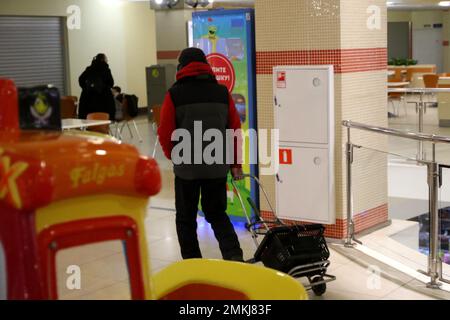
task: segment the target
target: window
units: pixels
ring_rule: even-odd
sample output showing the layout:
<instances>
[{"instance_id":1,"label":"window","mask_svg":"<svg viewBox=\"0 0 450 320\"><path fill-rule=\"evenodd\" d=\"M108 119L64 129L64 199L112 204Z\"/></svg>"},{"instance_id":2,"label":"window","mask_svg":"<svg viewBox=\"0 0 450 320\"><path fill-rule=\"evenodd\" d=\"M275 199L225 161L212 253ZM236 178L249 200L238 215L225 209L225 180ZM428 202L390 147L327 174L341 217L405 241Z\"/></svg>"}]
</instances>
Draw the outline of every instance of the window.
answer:
<instances>
[{"instance_id":1,"label":"window","mask_svg":"<svg viewBox=\"0 0 450 320\"><path fill-rule=\"evenodd\" d=\"M67 90L66 83L64 34L63 28L64 24L64 19L60 17L33 17L11 16L0 16L0 77L14 80L18 87L25 87L39 85L50 84L58 88L61 95L65 95Z\"/></svg>"}]
</instances>

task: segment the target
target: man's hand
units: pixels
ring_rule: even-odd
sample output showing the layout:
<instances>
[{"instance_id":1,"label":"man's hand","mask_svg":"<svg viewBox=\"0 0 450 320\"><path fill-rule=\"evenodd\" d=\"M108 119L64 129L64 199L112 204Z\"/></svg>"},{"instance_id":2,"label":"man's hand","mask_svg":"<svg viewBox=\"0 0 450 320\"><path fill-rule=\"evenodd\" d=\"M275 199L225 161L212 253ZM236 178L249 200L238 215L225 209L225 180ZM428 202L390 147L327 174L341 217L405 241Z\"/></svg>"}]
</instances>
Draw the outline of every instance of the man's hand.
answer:
<instances>
[{"instance_id":1,"label":"man's hand","mask_svg":"<svg viewBox=\"0 0 450 320\"><path fill-rule=\"evenodd\" d=\"M245 177L243 177L243 172L242 168L238 167L233 167L235 168L231 168L231 174L234 180L241 180Z\"/></svg>"}]
</instances>

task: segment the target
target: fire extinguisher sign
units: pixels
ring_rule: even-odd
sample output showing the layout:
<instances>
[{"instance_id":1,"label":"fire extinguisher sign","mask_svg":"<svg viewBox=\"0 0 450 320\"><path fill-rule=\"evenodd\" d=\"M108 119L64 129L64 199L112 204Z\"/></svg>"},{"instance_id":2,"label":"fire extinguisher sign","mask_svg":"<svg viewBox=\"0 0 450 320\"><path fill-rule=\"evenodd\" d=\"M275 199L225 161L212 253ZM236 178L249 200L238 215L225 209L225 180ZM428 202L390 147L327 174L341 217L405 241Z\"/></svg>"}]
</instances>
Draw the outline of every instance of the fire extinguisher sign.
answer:
<instances>
[{"instance_id":1,"label":"fire extinguisher sign","mask_svg":"<svg viewBox=\"0 0 450 320\"><path fill-rule=\"evenodd\" d=\"M278 71L277 74L277 88L286 88L286 72L284 71Z\"/></svg>"},{"instance_id":2,"label":"fire extinguisher sign","mask_svg":"<svg viewBox=\"0 0 450 320\"><path fill-rule=\"evenodd\" d=\"M292 149L279 149L279 164L284 165L292 165L293 161L292 160Z\"/></svg>"}]
</instances>

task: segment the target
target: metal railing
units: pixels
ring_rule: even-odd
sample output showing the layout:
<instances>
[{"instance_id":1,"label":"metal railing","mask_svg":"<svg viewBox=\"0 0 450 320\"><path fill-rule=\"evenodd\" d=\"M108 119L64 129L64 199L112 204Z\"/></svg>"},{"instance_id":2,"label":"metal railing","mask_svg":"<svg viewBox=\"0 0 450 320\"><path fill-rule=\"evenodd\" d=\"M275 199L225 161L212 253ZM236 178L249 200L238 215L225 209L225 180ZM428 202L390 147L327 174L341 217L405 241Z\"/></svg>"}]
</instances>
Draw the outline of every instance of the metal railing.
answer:
<instances>
[{"instance_id":1,"label":"metal railing","mask_svg":"<svg viewBox=\"0 0 450 320\"><path fill-rule=\"evenodd\" d=\"M437 143L441 143L450 144L450 137L414 132L410 132L382 127L369 125L351 121L347 119L341 123L347 130L346 157L347 179L347 236L345 242L345 247L353 247L353 241L360 243L355 237L353 217L352 172L352 167L354 152L354 148L361 148L361 146L352 144L350 132L353 129L361 130L391 136L432 143L432 160L426 160L419 159L416 161L427 166L427 179L429 190L429 219L430 223L429 242L428 271L423 273L430 277L430 281L427 286L431 288L439 288L441 284L437 281L439 280L446 283L450 282L443 278L442 271L442 261L439 256L439 220L438 197L438 192L440 185L442 170L443 165L436 162L436 151L435 147Z\"/></svg>"}]
</instances>

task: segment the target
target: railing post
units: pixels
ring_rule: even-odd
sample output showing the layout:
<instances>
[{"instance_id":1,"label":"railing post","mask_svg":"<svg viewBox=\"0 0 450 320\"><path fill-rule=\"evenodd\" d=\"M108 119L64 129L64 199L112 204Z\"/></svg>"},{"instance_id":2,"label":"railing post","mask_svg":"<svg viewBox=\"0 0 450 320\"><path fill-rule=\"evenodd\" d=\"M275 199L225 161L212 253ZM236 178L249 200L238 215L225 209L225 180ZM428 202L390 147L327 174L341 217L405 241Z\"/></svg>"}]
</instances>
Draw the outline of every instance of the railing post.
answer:
<instances>
[{"instance_id":1,"label":"railing post","mask_svg":"<svg viewBox=\"0 0 450 320\"><path fill-rule=\"evenodd\" d=\"M439 221L438 200L439 178L439 166L435 160L435 145L433 142L432 147L432 161L427 163L427 170L429 193L429 245L428 268L428 273L430 277L430 281L427 285L427 287L434 288L439 288L440 284L437 280L439 279L439 267L440 259L438 255L439 253Z\"/></svg>"},{"instance_id":2,"label":"railing post","mask_svg":"<svg viewBox=\"0 0 450 320\"><path fill-rule=\"evenodd\" d=\"M424 101L424 92L420 93L420 99L418 107L419 118L418 121L418 132L421 133L423 132L424 117L425 107L426 107ZM425 160L426 157L423 146L423 141L419 140L418 143L418 150L416 159L420 161Z\"/></svg>"},{"instance_id":3,"label":"railing post","mask_svg":"<svg viewBox=\"0 0 450 320\"><path fill-rule=\"evenodd\" d=\"M354 226L352 217L353 215L352 177L353 149L354 147L351 142L350 132L350 128L347 126L347 132L346 155L346 177L347 191L346 189L347 197L347 235L345 243L345 247L353 247L352 240L354 236Z\"/></svg>"}]
</instances>

